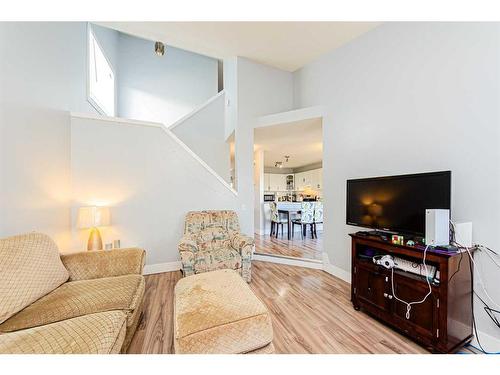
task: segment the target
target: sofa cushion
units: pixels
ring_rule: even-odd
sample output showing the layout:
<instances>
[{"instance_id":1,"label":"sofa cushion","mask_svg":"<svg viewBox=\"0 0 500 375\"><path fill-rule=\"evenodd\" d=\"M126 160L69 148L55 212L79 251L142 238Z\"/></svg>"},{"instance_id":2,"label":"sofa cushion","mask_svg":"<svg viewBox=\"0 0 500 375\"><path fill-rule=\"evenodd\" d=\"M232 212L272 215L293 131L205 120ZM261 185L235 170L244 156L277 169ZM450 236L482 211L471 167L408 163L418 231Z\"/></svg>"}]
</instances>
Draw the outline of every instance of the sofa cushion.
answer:
<instances>
[{"instance_id":1,"label":"sofa cushion","mask_svg":"<svg viewBox=\"0 0 500 375\"><path fill-rule=\"evenodd\" d=\"M38 327L0 335L0 353L7 354L115 354L120 352L126 333L126 315L121 311L111 311L82 316Z\"/></svg>"},{"instance_id":2,"label":"sofa cushion","mask_svg":"<svg viewBox=\"0 0 500 375\"><path fill-rule=\"evenodd\" d=\"M194 267L195 273L206 272L221 269L237 269L241 268L241 257L239 253L233 249L229 248L221 248L216 250L206 251L202 251L195 253L194 258Z\"/></svg>"},{"instance_id":3,"label":"sofa cushion","mask_svg":"<svg viewBox=\"0 0 500 375\"><path fill-rule=\"evenodd\" d=\"M129 319L128 323L131 324L133 310L140 304L144 291L144 278L140 275L128 275L122 276L98 279L75 281L66 283L52 292L38 300L0 325L0 332L10 332L28 328L35 327L89 314L113 310L123 310Z\"/></svg>"},{"instance_id":4,"label":"sofa cushion","mask_svg":"<svg viewBox=\"0 0 500 375\"><path fill-rule=\"evenodd\" d=\"M258 299L244 280L233 270L221 270L199 274L180 279L175 288L174 307L174 347L176 353L246 353L265 347L272 342L273 334L270 316L265 305Z\"/></svg>"},{"instance_id":5,"label":"sofa cushion","mask_svg":"<svg viewBox=\"0 0 500 375\"><path fill-rule=\"evenodd\" d=\"M52 291L68 279L68 272L62 264L57 246L51 238L43 234L37 233L31 233L0 239L0 324L41 297Z\"/></svg>"}]
</instances>

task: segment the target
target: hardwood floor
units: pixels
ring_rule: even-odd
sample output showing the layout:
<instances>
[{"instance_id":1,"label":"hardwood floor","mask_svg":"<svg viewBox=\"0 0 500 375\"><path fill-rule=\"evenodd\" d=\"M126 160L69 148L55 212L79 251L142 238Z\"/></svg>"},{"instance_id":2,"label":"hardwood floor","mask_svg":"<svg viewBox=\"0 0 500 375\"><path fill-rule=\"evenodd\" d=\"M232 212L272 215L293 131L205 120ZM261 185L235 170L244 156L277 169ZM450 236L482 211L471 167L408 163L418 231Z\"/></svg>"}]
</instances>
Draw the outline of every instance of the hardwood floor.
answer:
<instances>
[{"instance_id":1,"label":"hardwood floor","mask_svg":"<svg viewBox=\"0 0 500 375\"><path fill-rule=\"evenodd\" d=\"M350 286L345 282L330 275L323 271L271 263L254 261L252 281L250 287L267 306L272 316L274 335L273 341L277 353L427 353L426 350L363 313L354 310L350 302ZM143 318L129 348L129 353L173 353L173 288L182 275L178 271L146 276L146 291Z\"/></svg>"},{"instance_id":2,"label":"hardwood floor","mask_svg":"<svg viewBox=\"0 0 500 375\"><path fill-rule=\"evenodd\" d=\"M322 243L323 234L322 231L318 230L318 239L311 239L309 230L307 231L307 237L302 240L300 234L295 234L295 236L292 240L288 240L286 234L282 238L281 233L278 238L272 237L268 234L264 235L255 234L255 239L256 253L263 254L267 254L299 258L322 260L323 241Z\"/></svg>"}]
</instances>

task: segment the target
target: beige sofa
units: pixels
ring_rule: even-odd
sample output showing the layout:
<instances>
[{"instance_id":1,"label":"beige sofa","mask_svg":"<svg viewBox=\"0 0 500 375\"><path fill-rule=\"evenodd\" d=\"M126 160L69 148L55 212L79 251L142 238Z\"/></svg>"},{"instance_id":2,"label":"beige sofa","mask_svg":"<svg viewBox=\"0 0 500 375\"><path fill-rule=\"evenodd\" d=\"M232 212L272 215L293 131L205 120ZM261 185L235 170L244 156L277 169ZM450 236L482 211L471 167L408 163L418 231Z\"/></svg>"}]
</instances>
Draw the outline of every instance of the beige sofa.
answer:
<instances>
[{"instance_id":1,"label":"beige sofa","mask_svg":"<svg viewBox=\"0 0 500 375\"><path fill-rule=\"evenodd\" d=\"M225 210L193 211L187 213L185 221L184 234L178 245L182 266L182 271L185 276L222 269L232 269L237 271L245 281L251 282L251 259L255 248L253 238L240 233L238 217L234 211Z\"/></svg>"},{"instance_id":2,"label":"beige sofa","mask_svg":"<svg viewBox=\"0 0 500 375\"><path fill-rule=\"evenodd\" d=\"M79 353L100 354L126 352L140 319L145 284L142 270L144 265L145 251L137 248L103 251L84 252L60 255L57 246L48 236L36 232L23 235L0 239L0 353Z\"/></svg>"}]
</instances>

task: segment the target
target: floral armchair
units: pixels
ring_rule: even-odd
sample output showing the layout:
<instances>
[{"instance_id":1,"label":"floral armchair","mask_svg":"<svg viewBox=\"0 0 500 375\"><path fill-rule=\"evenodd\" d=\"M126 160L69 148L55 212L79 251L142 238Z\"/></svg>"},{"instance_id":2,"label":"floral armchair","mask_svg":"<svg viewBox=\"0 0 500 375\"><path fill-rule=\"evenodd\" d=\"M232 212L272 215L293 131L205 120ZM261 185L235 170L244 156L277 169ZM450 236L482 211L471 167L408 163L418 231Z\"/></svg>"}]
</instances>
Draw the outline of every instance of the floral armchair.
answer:
<instances>
[{"instance_id":1,"label":"floral armchair","mask_svg":"<svg viewBox=\"0 0 500 375\"><path fill-rule=\"evenodd\" d=\"M184 276L221 269L233 269L238 271L245 281L251 282L251 260L254 249L254 242L253 238L241 234L237 214L233 211L193 211L187 213L185 221L184 235L180 241L178 247L181 259L182 269Z\"/></svg>"}]
</instances>

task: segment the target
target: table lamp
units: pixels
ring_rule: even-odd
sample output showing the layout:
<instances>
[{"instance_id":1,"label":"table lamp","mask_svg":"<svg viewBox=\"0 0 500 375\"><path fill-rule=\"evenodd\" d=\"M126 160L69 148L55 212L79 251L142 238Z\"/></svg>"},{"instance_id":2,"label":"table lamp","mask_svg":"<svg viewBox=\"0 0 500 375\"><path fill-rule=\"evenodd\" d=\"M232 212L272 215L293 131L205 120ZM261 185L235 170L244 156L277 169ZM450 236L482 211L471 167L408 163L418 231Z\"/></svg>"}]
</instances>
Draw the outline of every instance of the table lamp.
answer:
<instances>
[{"instance_id":1,"label":"table lamp","mask_svg":"<svg viewBox=\"0 0 500 375\"><path fill-rule=\"evenodd\" d=\"M77 224L77 228L84 229L91 228L91 229L88 241L87 250L102 250L103 248L102 239L98 227L103 226L110 225L110 212L109 207L102 207L92 206L90 207L83 207L79 208Z\"/></svg>"}]
</instances>

